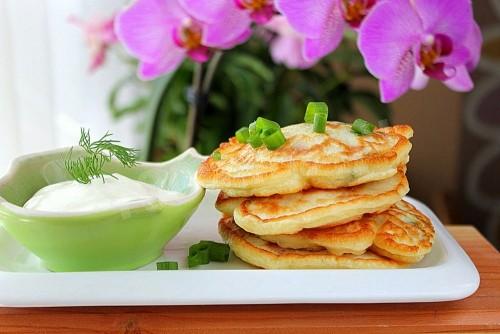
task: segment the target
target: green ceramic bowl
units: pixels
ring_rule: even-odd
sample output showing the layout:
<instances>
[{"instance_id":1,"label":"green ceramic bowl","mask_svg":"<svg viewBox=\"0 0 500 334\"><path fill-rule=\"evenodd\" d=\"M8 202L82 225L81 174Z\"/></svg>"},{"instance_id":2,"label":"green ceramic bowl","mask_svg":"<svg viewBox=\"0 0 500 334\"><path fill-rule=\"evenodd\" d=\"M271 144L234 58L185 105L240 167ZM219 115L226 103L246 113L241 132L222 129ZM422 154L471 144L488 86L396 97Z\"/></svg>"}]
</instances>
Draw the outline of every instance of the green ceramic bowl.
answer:
<instances>
[{"instance_id":1,"label":"green ceramic bowl","mask_svg":"<svg viewBox=\"0 0 500 334\"><path fill-rule=\"evenodd\" d=\"M44 186L70 179L61 164L63 154L68 150L59 150L20 157L13 162L7 175L0 179L0 221L11 236L41 258L46 268L55 271L131 270L142 266L156 259L162 254L164 246L180 231L202 200L205 192L196 182L195 173L203 157L192 148L177 157L164 163L141 163L133 168L123 168L119 162L113 161L106 168L106 172L119 173L133 179L152 184L167 190L174 190L184 194L181 198L164 202L152 201L137 203L107 211L75 213L51 213L21 208L25 202Z\"/></svg>"}]
</instances>

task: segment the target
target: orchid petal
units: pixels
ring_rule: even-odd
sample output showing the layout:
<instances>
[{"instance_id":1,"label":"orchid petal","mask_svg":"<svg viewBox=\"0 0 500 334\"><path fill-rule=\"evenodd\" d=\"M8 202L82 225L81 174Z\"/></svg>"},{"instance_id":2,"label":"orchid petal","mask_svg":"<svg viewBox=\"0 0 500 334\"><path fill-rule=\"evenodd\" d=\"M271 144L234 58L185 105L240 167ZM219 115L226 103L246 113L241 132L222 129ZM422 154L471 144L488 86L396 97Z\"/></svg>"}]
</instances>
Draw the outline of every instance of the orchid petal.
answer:
<instances>
[{"instance_id":1,"label":"orchid petal","mask_svg":"<svg viewBox=\"0 0 500 334\"><path fill-rule=\"evenodd\" d=\"M199 63L203 63L207 61L212 56L213 52L212 50L202 45L198 46L198 47L191 49L187 51L187 55L194 61Z\"/></svg>"},{"instance_id":2,"label":"orchid petal","mask_svg":"<svg viewBox=\"0 0 500 334\"><path fill-rule=\"evenodd\" d=\"M146 62L151 63L162 57L175 46L172 40L172 30L174 25L177 24L187 15L175 1L147 0L138 0L129 7L119 13L115 21L115 30L118 37L129 53Z\"/></svg>"},{"instance_id":3,"label":"orchid petal","mask_svg":"<svg viewBox=\"0 0 500 334\"><path fill-rule=\"evenodd\" d=\"M299 34L293 30L289 23L288 22L286 17L282 15L275 15L269 22L264 25L266 29L278 34L283 35L281 34L292 35L294 34L299 36Z\"/></svg>"},{"instance_id":4,"label":"orchid petal","mask_svg":"<svg viewBox=\"0 0 500 334\"><path fill-rule=\"evenodd\" d=\"M255 23L260 24L264 24L268 22L272 17L274 14L274 6L270 5L268 5L260 9L252 11L250 15L250 16Z\"/></svg>"},{"instance_id":5,"label":"orchid petal","mask_svg":"<svg viewBox=\"0 0 500 334\"><path fill-rule=\"evenodd\" d=\"M219 48L231 43L239 38L249 29L251 22L251 18L243 12L244 16L236 15L232 15L225 18L219 22L213 24L205 25L203 32L202 44L210 47Z\"/></svg>"},{"instance_id":6,"label":"orchid petal","mask_svg":"<svg viewBox=\"0 0 500 334\"><path fill-rule=\"evenodd\" d=\"M298 68L300 65L303 59L301 52L302 52L302 44L296 41L291 38L281 37L277 37L272 43L270 47L270 52L274 62L279 64L283 64L290 68Z\"/></svg>"},{"instance_id":7,"label":"orchid petal","mask_svg":"<svg viewBox=\"0 0 500 334\"><path fill-rule=\"evenodd\" d=\"M421 90L427 86L429 79L429 77L424 74L420 67L416 66L415 67L415 72L413 80L411 84L411 88L415 90Z\"/></svg>"},{"instance_id":8,"label":"orchid petal","mask_svg":"<svg viewBox=\"0 0 500 334\"><path fill-rule=\"evenodd\" d=\"M101 45L93 52L89 69L90 72L93 72L103 65L105 61L106 57L107 46Z\"/></svg>"},{"instance_id":9,"label":"orchid petal","mask_svg":"<svg viewBox=\"0 0 500 334\"><path fill-rule=\"evenodd\" d=\"M114 17L105 21L104 21L100 27L100 31L99 32L101 38L105 43L110 44L117 42L117 37L114 30L114 23L115 19Z\"/></svg>"},{"instance_id":10,"label":"orchid petal","mask_svg":"<svg viewBox=\"0 0 500 334\"><path fill-rule=\"evenodd\" d=\"M428 67L424 70L424 74L430 77L438 80L443 81L447 80L455 76L456 72L456 68L452 66L449 66L444 63L440 62L442 63L436 63L431 66L432 67Z\"/></svg>"},{"instance_id":11,"label":"orchid petal","mask_svg":"<svg viewBox=\"0 0 500 334\"><path fill-rule=\"evenodd\" d=\"M408 54L411 54L413 46L419 44L422 33L421 21L414 9L407 0L391 0L376 5L369 15L365 19L359 31L358 46L365 60L365 64L367 68L376 78L387 79L398 74L401 70L402 62L414 63L415 59L409 58ZM390 22L391 27L388 27L387 22ZM413 63L411 68L414 68Z\"/></svg>"},{"instance_id":12,"label":"orchid petal","mask_svg":"<svg viewBox=\"0 0 500 334\"><path fill-rule=\"evenodd\" d=\"M451 78L445 81L444 80L444 84L451 89L460 92L467 92L473 90L474 84L469 74L465 65L461 66L457 66L455 75Z\"/></svg>"},{"instance_id":13,"label":"orchid petal","mask_svg":"<svg viewBox=\"0 0 500 334\"><path fill-rule=\"evenodd\" d=\"M453 50L453 42L449 36L440 33L434 35L436 45L438 45L440 55L445 56L447 56L451 54Z\"/></svg>"},{"instance_id":14,"label":"orchid petal","mask_svg":"<svg viewBox=\"0 0 500 334\"><path fill-rule=\"evenodd\" d=\"M303 0L299 1L295 0L277 0L275 4L277 8L282 14L286 16L291 26L298 32L312 39L318 39L324 37L324 30L327 24L332 22L330 17L334 12L336 16L336 13L339 8L339 0Z\"/></svg>"},{"instance_id":15,"label":"orchid petal","mask_svg":"<svg viewBox=\"0 0 500 334\"><path fill-rule=\"evenodd\" d=\"M199 21L206 23L211 24L216 22L233 11L237 10L236 5L231 6L232 1L226 0L212 0L208 1L204 0L178 0L182 7L192 16Z\"/></svg>"},{"instance_id":16,"label":"orchid petal","mask_svg":"<svg viewBox=\"0 0 500 334\"><path fill-rule=\"evenodd\" d=\"M202 44L210 47L219 48L229 43L230 44L249 29L251 22L250 17L246 11L239 9L233 1L225 0L179 0L181 4L189 14L199 21L205 24L202 39Z\"/></svg>"},{"instance_id":17,"label":"orchid petal","mask_svg":"<svg viewBox=\"0 0 500 334\"><path fill-rule=\"evenodd\" d=\"M467 64L467 68L469 71L475 68L479 62L481 51L482 39L482 35L479 27L477 23L473 22L471 29L467 35L464 41L464 46L469 50L470 58Z\"/></svg>"},{"instance_id":18,"label":"orchid petal","mask_svg":"<svg viewBox=\"0 0 500 334\"><path fill-rule=\"evenodd\" d=\"M415 70L412 54L408 51L403 58L401 65L396 73L390 77L385 78L381 79L379 84L381 97L382 102L388 103L394 101L406 92L407 92L411 85L414 78Z\"/></svg>"},{"instance_id":19,"label":"orchid petal","mask_svg":"<svg viewBox=\"0 0 500 334\"><path fill-rule=\"evenodd\" d=\"M323 57L337 48L342 39L345 26L345 22L343 18L340 6L338 5L332 7L328 17L320 37L316 39L310 38L306 38L304 46L304 58L311 61L315 61Z\"/></svg>"},{"instance_id":20,"label":"orchid petal","mask_svg":"<svg viewBox=\"0 0 500 334\"><path fill-rule=\"evenodd\" d=\"M252 34L252 30L249 28L246 30L239 36L233 40L219 46L219 48L224 49L230 49L236 46L245 42L249 39Z\"/></svg>"},{"instance_id":21,"label":"orchid petal","mask_svg":"<svg viewBox=\"0 0 500 334\"><path fill-rule=\"evenodd\" d=\"M296 69L294 68L303 69L308 68L314 65L316 61L309 61L304 58L302 52L304 41L303 37L292 29L284 16L275 16L269 23L265 25L266 28L279 34L272 40L270 47L270 53L275 63L283 64L289 68Z\"/></svg>"},{"instance_id":22,"label":"orchid petal","mask_svg":"<svg viewBox=\"0 0 500 334\"><path fill-rule=\"evenodd\" d=\"M149 63L144 61L139 64L138 75L140 79L145 81L154 79L175 70L182 62L185 56L185 53L177 49L169 52L157 62L153 62Z\"/></svg>"},{"instance_id":23,"label":"orchid petal","mask_svg":"<svg viewBox=\"0 0 500 334\"><path fill-rule=\"evenodd\" d=\"M447 64L452 66L461 65L466 63L471 59L471 55L469 51L465 46L461 45L454 45L454 49L453 50L448 56L442 57L439 58L439 61Z\"/></svg>"},{"instance_id":24,"label":"orchid petal","mask_svg":"<svg viewBox=\"0 0 500 334\"><path fill-rule=\"evenodd\" d=\"M465 38L473 21L471 1L469 0L453 0L449 1L437 0L413 0L413 4L420 16L425 30L429 33L435 34L440 33L448 35L455 43L460 42Z\"/></svg>"}]
</instances>

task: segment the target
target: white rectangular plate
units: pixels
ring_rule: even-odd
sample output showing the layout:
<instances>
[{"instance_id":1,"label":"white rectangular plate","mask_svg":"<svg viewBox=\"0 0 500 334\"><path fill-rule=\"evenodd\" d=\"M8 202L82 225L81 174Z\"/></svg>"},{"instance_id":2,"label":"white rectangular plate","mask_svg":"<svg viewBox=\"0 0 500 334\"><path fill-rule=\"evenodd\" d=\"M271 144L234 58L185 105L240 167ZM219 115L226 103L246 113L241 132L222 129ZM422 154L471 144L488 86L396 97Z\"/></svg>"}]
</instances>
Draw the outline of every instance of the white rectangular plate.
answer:
<instances>
[{"instance_id":1,"label":"white rectangular plate","mask_svg":"<svg viewBox=\"0 0 500 334\"><path fill-rule=\"evenodd\" d=\"M180 271L156 271L154 262L136 271L53 273L42 268L39 259L16 242L0 226L0 305L17 307L24 306L176 305L249 304L306 303L363 303L432 302L462 299L474 293L479 285L479 275L474 265L464 251L450 235L433 212L423 204L411 198L405 198L431 219L436 229L437 237L432 251L420 264L408 269L385 270L263 270L247 265L231 254L229 263L215 263L187 271L185 259L188 247L200 240L220 240L217 230L217 223L220 215L214 208L215 192L207 192L207 196L198 210L178 236L168 244L164 255L159 261L167 259L180 262Z\"/></svg>"}]
</instances>

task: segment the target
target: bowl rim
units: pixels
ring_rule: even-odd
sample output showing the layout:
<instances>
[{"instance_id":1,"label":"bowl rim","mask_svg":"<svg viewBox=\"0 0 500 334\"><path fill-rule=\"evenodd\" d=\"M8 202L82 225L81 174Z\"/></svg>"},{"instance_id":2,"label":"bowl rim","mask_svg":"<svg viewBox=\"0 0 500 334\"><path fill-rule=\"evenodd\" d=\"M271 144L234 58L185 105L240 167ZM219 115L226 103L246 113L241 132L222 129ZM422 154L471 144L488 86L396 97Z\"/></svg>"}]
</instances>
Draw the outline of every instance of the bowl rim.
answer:
<instances>
[{"instance_id":1,"label":"bowl rim","mask_svg":"<svg viewBox=\"0 0 500 334\"><path fill-rule=\"evenodd\" d=\"M13 204L0 195L0 213L4 209L10 214L27 218L70 218L85 217L99 215L115 214L124 211L147 208L158 203L164 205L179 206L191 201L199 196L204 194L204 188L200 186L196 180L196 170L190 180L193 186L193 190L186 194L178 198L165 200L149 199L126 204L118 205L106 210L92 210L76 212L57 212L29 209ZM71 147L66 147L23 155L12 160L5 174L0 179L0 188L9 183L18 171L19 167L28 161L38 157L60 154L66 152ZM138 165L154 169L159 169L169 165L183 160L189 158L199 159L200 162L208 158L200 154L195 148L191 147L177 156L169 160L162 162L138 162Z\"/></svg>"}]
</instances>

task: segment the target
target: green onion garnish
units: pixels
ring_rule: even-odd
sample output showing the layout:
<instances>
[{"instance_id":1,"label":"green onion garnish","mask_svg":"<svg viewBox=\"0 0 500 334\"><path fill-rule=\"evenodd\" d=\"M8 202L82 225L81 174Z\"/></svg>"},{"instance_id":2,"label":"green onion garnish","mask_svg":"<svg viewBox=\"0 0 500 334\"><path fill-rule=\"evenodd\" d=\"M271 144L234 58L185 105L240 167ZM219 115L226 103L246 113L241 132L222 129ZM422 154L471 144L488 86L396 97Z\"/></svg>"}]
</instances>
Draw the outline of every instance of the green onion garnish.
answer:
<instances>
[{"instance_id":1,"label":"green onion garnish","mask_svg":"<svg viewBox=\"0 0 500 334\"><path fill-rule=\"evenodd\" d=\"M280 125L276 122L267 119L262 117L258 117L256 121L255 121L257 132L258 130L260 134L263 130L264 131L271 129L273 129L275 130L280 128Z\"/></svg>"},{"instance_id":2,"label":"green onion garnish","mask_svg":"<svg viewBox=\"0 0 500 334\"><path fill-rule=\"evenodd\" d=\"M327 120L327 114L317 113L315 115L314 113L313 127L313 131L317 133L325 133Z\"/></svg>"},{"instance_id":3,"label":"green onion garnish","mask_svg":"<svg viewBox=\"0 0 500 334\"><path fill-rule=\"evenodd\" d=\"M190 268L196 266L209 263L209 261L222 262L228 262L230 250L229 245L223 243L219 243L212 241L208 241L204 240L196 244L192 245L189 249L188 261L188 265Z\"/></svg>"},{"instance_id":4,"label":"green onion garnish","mask_svg":"<svg viewBox=\"0 0 500 334\"><path fill-rule=\"evenodd\" d=\"M230 248L228 244L222 243L213 243L211 248L210 251L210 259L211 261L220 262L227 262L229 259L230 252Z\"/></svg>"},{"instance_id":5,"label":"green onion garnish","mask_svg":"<svg viewBox=\"0 0 500 334\"><path fill-rule=\"evenodd\" d=\"M253 148L257 148L261 146L262 146L262 140L260 139L260 135L261 129L257 129L256 120L249 125L249 136L247 139L247 143L251 145Z\"/></svg>"},{"instance_id":6,"label":"green onion garnish","mask_svg":"<svg viewBox=\"0 0 500 334\"><path fill-rule=\"evenodd\" d=\"M259 135L260 134L258 130L257 131L256 121L252 122L249 126L249 136Z\"/></svg>"},{"instance_id":7,"label":"green onion garnish","mask_svg":"<svg viewBox=\"0 0 500 334\"><path fill-rule=\"evenodd\" d=\"M278 123L262 117L258 117L257 120L251 123L248 128L242 128L236 132L236 137L240 144L244 142L250 144L254 148L260 148L264 143L269 150L275 150L284 144L286 140Z\"/></svg>"},{"instance_id":8,"label":"green onion garnish","mask_svg":"<svg viewBox=\"0 0 500 334\"><path fill-rule=\"evenodd\" d=\"M375 127L376 126L362 119L357 119L352 123L352 128L353 132L359 135L367 135L373 133Z\"/></svg>"},{"instance_id":9,"label":"green onion garnish","mask_svg":"<svg viewBox=\"0 0 500 334\"><path fill-rule=\"evenodd\" d=\"M276 150L284 144L286 140L281 130L280 125L276 122L267 119L262 117L258 117L256 121L256 129L259 134L260 138L265 145L269 150Z\"/></svg>"},{"instance_id":10,"label":"green onion garnish","mask_svg":"<svg viewBox=\"0 0 500 334\"><path fill-rule=\"evenodd\" d=\"M220 160L221 160L221 154L219 150L214 150L216 151L213 151L212 155L211 155L213 159L217 161Z\"/></svg>"},{"instance_id":11,"label":"green onion garnish","mask_svg":"<svg viewBox=\"0 0 500 334\"><path fill-rule=\"evenodd\" d=\"M318 113L327 115L328 117L328 106L326 103L322 102L309 102L307 106L305 115L304 120L307 123L313 123L314 121L314 115Z\"/></svg>"},{"instance_id":12,"label":"green onion garnish","mask_svg":"<svg viewBox=\"0 0 500 334\"><path fill-rule=\"evenodd\" d=\"M190 268L195 267L201 265L208 264L210 261L208 245L206 247L198 249L196 252L191 253L191 247L190 249L190 253L188 257L188 267Z\"/></svg>"},{"instance_id":13,"label":"green onion garnish","mask_svg":"<svg viewBox=\"0 0 500 334\"><path fill-rule=\"evenodd\" d=\"M249 133L249 128L247 127L243 127L236 131L235 136L238 142L241 143L247 143L248 137L250 136Z\"/></svg>"},{"instance_id":14,"label":"green onion garnish","mask_svg":"<svg viewBox=\"0 0 500 334\"><path fill-rule=\"evenodd\" d=\"M249 144L254 148L258 148L258 147L262 146L263 143L262 140L258 134L253 134L248 137L247 142Z\"/></svg>"},{"instance_id":15,"label":"green onion garnish","mask_svg":"<svg viewBox=\"0 0 500 334\"><path fill-rule=\"evenodd\" d=\"M170 261L166 261L164 262L156 262L157 270L178 270L178 263L176 262Z\"/></svg>"},{"instance_id":16,"label":"green onion garnish","mask_svg":"<svg viewBox=\"0 0 500 334\"><path fill-rule=\"evenodd\" d=\"M188 256L192 256L199 252L200 251L204 250L208 250L209 245L205 242L201 241L199 243L191 245L189 248L188 252Z\"/></svg>"},{"instance_id":17,"label":"green onion garnish","mask_svg":"<svg viewBox=\"0 0 500 334\"><path fill-rule=\"evenodd\" d=\"M261 137L263 142L269 150L275 150L282 146L285 142L286 140L281 130L282 129L278 129L273 132L264 136L261 135ZM262 133L265 134L266 132Z\"/></svg>"}]
</instances>

